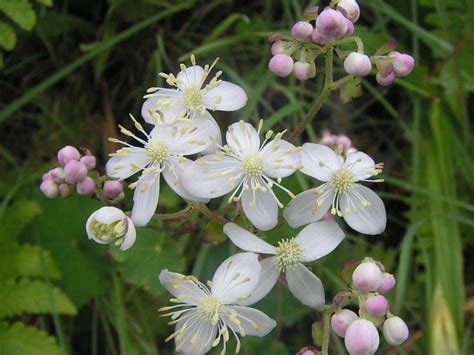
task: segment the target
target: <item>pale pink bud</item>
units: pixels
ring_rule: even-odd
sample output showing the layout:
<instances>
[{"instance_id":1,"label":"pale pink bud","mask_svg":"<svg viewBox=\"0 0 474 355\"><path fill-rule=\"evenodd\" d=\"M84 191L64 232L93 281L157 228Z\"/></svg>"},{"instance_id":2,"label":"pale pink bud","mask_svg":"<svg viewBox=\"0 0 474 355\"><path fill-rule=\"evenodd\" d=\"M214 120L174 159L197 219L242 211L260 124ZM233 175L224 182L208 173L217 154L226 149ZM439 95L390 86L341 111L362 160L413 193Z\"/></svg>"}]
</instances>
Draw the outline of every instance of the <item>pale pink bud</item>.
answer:
<instances>
[{"instance_id":1,"label":"pale pink bud","mask_svg":"<svg viewBox=\"0 0 474 355\"><path fill-rule=\"evenodd\" d=\"M346 34L345 32L344 36L348 37L352 35L354 31L354 24L348 19L346 19L347 27Z\"/></svg>"},{"instance_id":2,"label":"pale pink bud","mask_svg":"<svg viewBox=\"0 0 474 355\"><path fill-rule=\"evenodd\" d=\"M78 150L74 147L70 146L66 146L64 147L58 151L57 155L57 159L60 164L64 166L70 161L73 160L79 160L80 158L80 154Z\"/></svg>"},{"instance_id":3,"label":"pale pink bud","mask_svg":"<svg viewBox=\"0 0 474 355\"><path fill-rule=\"evenodd\" d=\"M346 332L345 337L345 344L346 348L350 355L370 355L375 354L378 348L380 340L379 335L377 329L373 323L365 319L359 319L352 322L349 326Z\"/></svg>"},{"instance_id":4,"label":"pale pink bud","mask_svg":"<svg viewBox=\"0 0 474 355\"><path fill-rule=\"evenodd\" d=\"M302 81L307 80L311 77L311 67L309 63L301 62L296 62L294 65L294 74L297 79Z\"/></svg>"},{"instance_id":5,"label":"pale pink bud","mask_svg":"<svg viewBox=\"0 0 474 355\"><path fill-rule=\"evenodd\" d=\"M366 76L370 73L372 68L372 64L368 56L357 52L352 52L347 57L344 62L344 68L347 73L355 76L362 77Z\"/></svg>"},{"instance_id":6,"label":"pale pink bud","mask_svg":"<svg viewBox=\"0 0 474 355\"><path fill-rule=\"evenodd\" d=\"M321 12L317 18L316 23L316 28L321 36L326 40L329 40L342 37L346 33L347 29L347 25L346 18L338 11L328 8Z\"/></svg>"},{"instance_id":7,"label":"pale pink bud","mask_svg":"<svg viewBox=\"0 0 474 355\"><path fill-rule=\"evenodd\" d=\"M360 14L360 10L359 6L355 0L341 0L337 3L337 7L342 10L343 14L351 21L354 23L359 19Z\"/></svg>"},{"instance_id":8,"label":"pale pink bud","mask_svg":"<svg viewBox=\"0 0 474 355\"><path fill-rule=\"evenodd\" d=\"M105 198L112 200L116 198L122 193L123 189L123 185L120 181L114 180L109 180L111 181L106 181L103 186L103 193Z\"/></svg>"},{"instance_id":9,"label":"pale pink bud","mask_svg":"<svg viewBox=\"0 0 474 355\"><path fill-rule=\"evenodd\" d=\"M64 168L65 180L70 184L75 184L83 180L87 175L88 170L87 169L85 165L76 160L71 160L66 164Z\"/></svg>"},{"instance_id":10,"label":"pale pink bud","mask_svg":"<svg viewBox=\"0 0 474 355\"><path fill-rule=\"evenodd\" d=\"M317 29L315 29L312 34L311 37L312 42L318 44L324 44L325 42L325 41L321 36L321 35Z\"/></svg>"},{"instance_id":11,"label":"pale pink bud","mask_svg":"<svg viewBox=\"0 0 474 355\"><path fill-rule=\"evenodd\" d=\"M276 41L272 44L271 51L272 55L274 56L278 54L282 54L284 53L286 49L283 41Z\"/></svg>"},{"instance_id":12,"label":"pale pink bud","mask_svg":"<svg viewBox=\"0 0 474 355\"><path fill-rule=\"evenodd\" d=\"M50 178L50 171L47 171L49 172L43 174L42 177L42 181L46 181L45 180Z\"/></svg>"},{"instance_id":13,"label":"pale pink bud","mask_svg":"<svg viewBox=\"0 0 474 355\"><path fill-rule=\"evenodd\" d=\"M303 347L303 348L299 350L296 354L297 355L313 355L315 354L313 350L310 349L312 348L307 347Z\"/></svg>"},{"instance_id":14,"label":"pale pink bud","mask_svg":"<svg viewBox=\"0 0 474 355\"><path fill-rule=\"evenodd\" d=\"M376 263L371 261L366 262L362 262L354 271L352 275L352 279L355 287L360 290L364 292L375 291L380 285L382 281L382 272Z\"/></svg>"},{"instance_id":15,"label":"pale pink bud","mask_svg":"<svg viewBox=\"0 0 474 355\"><path fill-rule=\"evenodd\" d=\"M76 186L76 191L81 195L91 195L95 190L95 182L91 177L87 176L83 180L78 182Z\"/></svg>"},{"instance_id":16,"label":"pale pink bud","mask_svg":"<svg viewBox=\"0 0 474 355\"><path fill-rule=\"evenodd\" d=\"M393 71L384 76L379 72L376 76L376 80L378 84L384 86L388 86L392 84L395 81L396 77L394 72Z\"/></svg>"},{"instance_id":17,"label":"pale pink bud","mask_svg":"<svg viewBox=\"0 0 474 355\"><path fill-rule=\"evenodd\" d=\"M395 276L392 274L384 272L382 276L382 281L380 285L377 290L378 293L384 294L386 293L395 287L396 283Z\"/></svg>"},{"instance_id":18,"label":"pale pink bud","mask_svg":"<svg viewBox=\"0 0 474 355\"><path fill-rule=\"evenodd\" d=\"M344 149L345 150L349 149L351 146L351 141L347 136L343 135L337 137L336 145L341 145Z\"/></svg>"},{"instance_id":19,"label":"pale pink bud","mask_svg":"<svg viewBox=\"0 0 474 355\"><path fill-rule=\"evenodd\" d=\"M304 42L308 41L309 37L311 36L314 29L312 25L308 22L304 21L299 21L294 25L292 29L292 33L293 37L299 41Z\"/></svg>"},{"instance_id":20,"label":"pale pink bud","mask_svg":"<svg viewBox=\"0 0 474 355\"><path fill-rule=\"evenodd\" d=\"M294 65L293 59L289 56L284 54L278 54L274 56L270 59L269 65L269 69L276 75L282 77L286 77L292 73Z\"/></svg>"},{"instance_id":21,"label":"pale pink bud","mask_svg":"<svg viewBox=\"0 0 474 355\"><path fill-rule=\"evenodd\" d=\"M64 168L57 167L49 171L49 175L52 180L59 184L64 182L65 180Z\"/></svg>"},{"instance_id":22,"label":"pale pink bud","mask_svg":"<svg viewBox=\"0 0 474 355\"><path fill-rule=\"evenodd\" d=\"M96 160L95 156L91 155L84 155L80 160L81 163L85 165L88 170L93 170L96 166Z\"/></svg>"},{"instance_id":23,"label":"pale pink bud","mask_svg":"<svg viewBox=\"0 0 474 355\"><path fill-rule=\"evenodd\" d=\"M59 195L63 198L69 197L72 193L72 186L66 183L63 183L59 185Z\"/></svg>"},{"instance_id":24,"label":"pale pink bud","mask_svg":"<svg viewBox=\"0 0 474 355\"><path fill-rule=\"evenodd\" d=\"M48 178L41 182L40 188L41 192L47 197L52 199L53 198L57 197L59 192L58 185L58 184L54 182L51 178Z\"/></svg>"},{"instance_id":25,"label":"pale pink bud","mask_svg":"<svg viewBox=\"0 0 474 355\"><path fill-rule=\"evenodd\" d=\"M341 311L335 313L331 318L331 326L334 332L340 337L344 337L349 326L353 322L358 319L357 314L350 310L346 309L342 309Z\"/></svg>"},{"instance_id":26,"label":"pale pink bud","mask_svg":"<svg viewBox=\"0 0 474 355\"><path fill-rule=\"evenodd\" d=\"M378 295L367 298L365 302L364 301L365 308L368 314L376 317L380 317L384 316L387 312L388 310L389 304L387 300L384 296L380 295Z\"/></svg>"},{"instance_id":27,"label":"pale pink bud","mask_svg":"<svg viewBox=\"0 0 474 355\"><path fill-rule=\"evenodd\" d=\"M411 73L414 67L415 59L411 56L407 54L403 54L395 51L389 54L389 57L393 66L393 69L396 75L400 77L404 77Z\"/></svg>"},{"instance_id":28,"label":"pale pink bud","mask_svg":"<svg viewBox=\"0 0 474 355\"><path fill-rule=\"evenodd\" d=\"M400 317L396 316L392 316L386 320L383 325L383 333L386 340L389 344L394 346L399 345L407 340L409 335L409 330L406 324Z\"/></svg>"}]
</instances>

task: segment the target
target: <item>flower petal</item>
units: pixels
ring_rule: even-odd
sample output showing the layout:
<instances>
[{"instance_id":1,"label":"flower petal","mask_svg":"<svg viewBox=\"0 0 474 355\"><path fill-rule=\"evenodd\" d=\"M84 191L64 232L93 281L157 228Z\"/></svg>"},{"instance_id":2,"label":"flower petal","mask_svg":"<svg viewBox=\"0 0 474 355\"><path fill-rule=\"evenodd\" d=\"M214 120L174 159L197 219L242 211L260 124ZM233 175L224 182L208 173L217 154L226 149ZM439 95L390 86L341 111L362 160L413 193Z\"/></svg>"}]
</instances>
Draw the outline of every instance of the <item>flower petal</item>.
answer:
<instances>
[{"instance_id":1,"label":"flower petal","mask_svg":"<svg viewBox=\"0 0 474 355\"><path fill-rule=\"evenodd\" d=\"M207 127L210 138L210 143L207 148L202 151L202 154L206 155L215 153L219 148L219 146L222 146L222 137L221 130L218 124L211 114L207 110L202 114L197 112L195 116L194 120L202 120Z\"/></svg>"},{"instance_id":2,"label":"flower petal","mask_svg":"<svg viewBox=\"0 0 474 355\"><path fill-rule=\"evenodd\" d=\"M187 67L185 71L181 71L177 74L177 78L179 82L178 86L181 90L185 89L188 85L196 85L198 89L201 88L202 84L204 80L204 69L198 65Z\"/></svg>"},{"instance_id":3,"label":"flower petal","mask_svg":"<svg viewBox=\"0 0 474 355\"><path fill-rule=\"evenodd\" d=\"M140 178L135 190L133 198L134 203L131 218L136 226L146 226L151 219L155 212L158 204L160 184L160 174L155 172L145 171Z\"/></svg>"},{"instance_id":4,"label":"flower petal","mask_svg":"<svg viewBox=\"0 0 474 355\"><path fill-rule=\"evenodd\" d=\"M343 218L351 228L361 233L371 235L380 234L385 230L387 218L384 203L378 195L370 189L360 184L356 184L348 193L341 195L340 200L340 208L343 214Z\"/></svg>"},{"instance_id":5,"label":"flower petal","mask_svg":"<svg viewBox=\"0 0 474 355\"><path fill-rule=\"evenodd\" d=\"M127 231L120 246L120 250L124 251L132 247L135 242L136 238L136 231L135 226L132 220L128 217L126 217L127 223Z\"/></svg>"},{"instance_id":6,"label":"flower petal","mask_svg":"<svg viewBox=\"0 0 474 355\"><path fill-rule=\"evenodd\" d=\"M264 148L260 151L264 161L264 174L273 178L286 177L294 173L294 172L300 165L300 153L294 150L296 149L294 145L284 140L278 139L279 140L274 140L264 146Z\"/></svg>"},{"instance_id":7,"label":"flower petal","mask_svg":"<svg viewBox=\"0 0 474 355\"><path fill-rule=\"evenodd\" d=\"M232 256L225 260L217 269L212 280L211 289L212 295L216 297L224 304L232 304L248 297L257 284L260 275L261 269L257 254L248 253L239 253Z\"/></svg>"},{"instance_id":8,"label":"flower petal","mask_svg":"<svg viewBox=\"0 0 474 355\"><path fill-rule=\"evenodd\" d=\"M243 121L240 121L229 126L226 135L226 140L227 144L231 147L234 152L239 153L254 152L258 152L260 145L260 140L259 135L256 129L250 124Z\"/></svg>"},{"instance_id":9,"label":"flower petal","mask_svg":"<svg viewBox=\"0 0 474 355\"><path fill-rule=\"evenodd\" d=\"M374 175L373 171L375 168L375 161L371 157L364 153L359 151L356 151L348 155L344 164L345 166L350 168L355 176L356 181L366 179Z\"/></svg>"},{"instance_id":10,"label":"flower petal","mask_svg":"<svg viewBox=\"0 0 474 355\"><path fill-rule=\"evenodd\" d=\"M234 223L227 223L223 229L224 233L229 237L234 244L243 250L263 254L275 254L277 249L273 246L241 227Z\"/></svg>"},{"instance_id":11,"label":"flower petal","mask_svg":"<svg viewBox=\"0 0 474 355\"><path fill-rule=\"evenodd\" d=\"M186 313L186 316L181 316L176 325L175 330L176 334L175 339L176 351L186 355L197 354L204 354L212 348L212 344L216 337L217 333L217 326L203 320L200 315L198 310L193 310Z\"/></svg>"},{"instance_id":12,"label":"flower petal","mask_svg":"<svg viewBox=\"0 0 474 355\"><path fill-rule=\"evenodd\" d=\"M165 269L160 272L159 277L160 282L170 293L174 298L178 298L184 303L194 305L198 305L203 299L209 295L202 289L202 286L199 286L196 279L191 276L187 276L177 273L171 272Z\"/></svg>"},{"instance_id":13,"label":"flower petal","mask_svg":"<svg viewBox=\"0 0 474 355\"><path fill-rule=\"evenodd\" d=\"M248 307L238 306L228 306L226 315L224 317L226 324L232 328L236 332L244 336L248 335L261 337L265 336L273 330L277 323L271 318L259 310Z\"/></svg>"},{"instance_id":14,"label":"flower petal","mask_svg":"<svg viewBox=\"0 0 474 355\"><path fill-rule=\"evenodd\" d=\"M304 143L301 155L301 160L303 167L300 171L319 180L326 182L330 180L331 174L341 166L341 158L330 148L324 145L311 143Z\"/></svg>"},{"instance_id":15,"label":"flower petal","mask_svg":"<svg viewBox=\"0 0 474 355\"><path fill-rule=\"evenodd\" d=\"M262 182L260 188L251 187L243 191L241 199L243 211L251 223L257 228L263 231L269 230L275 227L278 223L278 203L272 190ZM263 187L264 191L261 190Z\"/></svg>"},{"instance_id":16,"label":"flower petal","mask_svg":"<svg viewBox=\"0 0 474 355\"><path fill-rule=\"evenodd\" d=\"M221 81L218 86L204 93L203 98L203 103L207 108L211 110L228 111L233 111L238 110L246 105L248 99L247 95L243 89L239 86L235 84L225 81Z\"/></svg>"},{"instance_id":17,"label":"flower petal","mask_svg":"<svg viewBox=\"0 0 474 355\"><path fill-rule=\"evenodd\" d=\"M174 123L178 118L182 118L185 116L187 109L183 102L182 93L177 90L169 89L162 89L155 93L156 96L152 96L146 99L141 108L141 114L146 123L157 125L165 125Z\"/></svg>"},{"instance_id":18,"label":"flower petal","mask_svg":"<svg viewBox=\"0 0 474 355\"><path fill-rule=\"evenodd\" d=\"M110 158L106 164L106 174L110 177L117 179L122 180L126 179L144 168L150 161L143 148L133 147L126 147L120 149Z\"/></svg>"},{"instance_id":19,"label":"flower petal","mask_svg":"<svg viewBox=\"0 0 474 355\"><path fill-rule=\"evenodd\" d=\"M300 246L303 257L305 262L313 261L331 253L342 241L345 236L343 231L335 221L318 221L320 222L311 223L299 232L295 239L295 240Z\"/></svg>"},{"instance_id":20,"label":"flower petal","mask_svg":"<svg viewBox=\"0 0 474 355\"><path fill-rule=\"evenodd\" d=\"M292 293L300 302L309 307L316 308L324 305L325 300L324 289L322 283L319 278L312 273L307 267L300 263L299 263L286 271L286 275L289 289Z\"/></svg>"},{"instance_id":21,"label":"flower petal","mask_svg":"<svg viewBox=\"0 0 474 355\"><path fill-rule=\"evenodd\" d=\"M331 205L334 194L334 191L326 191L324 189L322 194L318 194L316 189L311 189L298 194L295 198L291 200L285 208L283 214L284 217L288 223L292 228L296 228L320 220L329 209ZM318 206L318 197L322 203Z\"/></svg>"}]
</instances>

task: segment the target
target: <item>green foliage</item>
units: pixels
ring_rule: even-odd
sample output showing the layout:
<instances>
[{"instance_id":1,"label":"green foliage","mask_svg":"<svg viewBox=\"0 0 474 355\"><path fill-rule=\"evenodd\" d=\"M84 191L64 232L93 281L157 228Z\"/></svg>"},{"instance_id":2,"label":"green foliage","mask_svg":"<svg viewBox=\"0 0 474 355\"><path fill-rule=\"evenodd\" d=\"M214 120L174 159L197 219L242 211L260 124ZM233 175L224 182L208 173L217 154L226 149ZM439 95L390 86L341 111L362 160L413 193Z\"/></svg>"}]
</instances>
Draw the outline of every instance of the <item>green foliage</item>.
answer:
<instances>
[{"instance_id":1,"label":"green foliage","mask_svg":"<svg viewBox=\"0 0 474 355\"><path fill-rule=\"evenodd\" d=\"M42 354L55 355L59 355L60 352L54 337L48 335L45 331L41 331L34 327L30 326L26 326L20 322L16 322L12 324L4 323L0 323L0 353L3 355L37 355Z\"/></svg>"}]
</instances>

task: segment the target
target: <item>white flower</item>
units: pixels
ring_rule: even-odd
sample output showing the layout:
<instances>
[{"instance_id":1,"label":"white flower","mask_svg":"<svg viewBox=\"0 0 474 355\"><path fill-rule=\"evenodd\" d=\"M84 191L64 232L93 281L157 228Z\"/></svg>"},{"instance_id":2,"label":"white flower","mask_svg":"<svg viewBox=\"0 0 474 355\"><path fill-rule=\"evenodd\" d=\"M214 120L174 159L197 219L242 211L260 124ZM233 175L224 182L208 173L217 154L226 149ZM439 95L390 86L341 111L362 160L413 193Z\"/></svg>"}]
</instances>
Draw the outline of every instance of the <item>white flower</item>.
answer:
<instances>
[{"instance_id":1,"label":"white flower","mask_svg":"<svg viewBox=\"0 0 474 355\"><path fill-rule=\"evenodd\" d=\"M141 174L137 181L129 185L130 188L135 189L133 198L134 204L131 218L137 226L144 226L149 222L155 212L159 200L160 180L161 173L170 187L184 199L193 201L204 202L208 200L195 197L186 191L181 185L181 176L184 170L188 168L192 161L184 156L198 153L209 147L211 143L209 131L206 122L202 120L188 121L177 121L173 124L164 126L157 126L148 134L138 122L131 116L137 130L143 134L145 138L141 138L120 126L122 133L133 138L144 146L136 147L116 139L110 140L127 146L110 155L113 157L106 164L107 175L116 179L123 180L141 171Z\"/></svg>"},{"instance_id":2,"label":"white flower","mask_svg":"<svg viewBox=\"0 0 474 355\"><path fill-rule=\"evenodd\" d=\"M259 134L262 124L261 120L258 131L250 124L240 121L229 126L226 136L227 145L214 154L205 156L195 161L182 177L183 185L192 195L203 198L215 198L233 191L228 201L237 201L241 199L244 213L253 225L259 229L264 230L272 229L278 223L278 207L283 207L272 190L274 184L293 196L290 191L280 185L281 178L291 175L299 166L299 148L281 138L284 132L276 134L275 138L270 140L274 132L268 132L262 144L260 141Z\"/></svg>"},{"instance_id":3,"label":"white flower","mask_svg":"<svg viewBox=\"0 0 474 355\"><path fill-rule=\"evenodd\" d=\"M134 224L129 217L126 216L124 212L117 208L106 206L108 207L103 207L93 213L88 219L86 223L86 231L89 238L101 244L111 244L120 245L120 249L123 251L129 249L134 244L136 237L136 232Z\"/></svg>"},{"instance_id":4,"label":"white flower","mask_svg":"<svg viewBox=\"0 0 474 355\"><path fill-rule=\"evenodd\" d=\"M358 183L362 181L367 182L380 182L384 180L368 180L373 176L377 175L383 170L383 163L377 164L367 154L360 152L349 153L346 158L326 146L318 144L304 143L300 161L304 162L304 166L300 171L323 182L319 187L302 192L287 205L284 212L284 216L290 226L295 228L321 219L329 209L333 215L342 216L350 227L361 233L374 235L382 233L386 226L386 212L382 200L370 189Z\"/></svg>"},{"instance_id":5,"label":"white flower","mask_svg":"<svg viewBox=\"0 0 474 355\"><path fill-rule=\"evenodd\" d=\"M258 285L247 300L242 304L252 304L257 302L265 296L272 289L281 273L285 273L289 289L297 299L305 305L314 308L321 307L325 303L324 289L320 279L311 272L302 263L316 260L332 252L341 242L345 237L343 232L335 221L319 221L311 224L302 229L295 238L281 240L276 248L253 234L233 223L227 223L224 227L224 232L232 241L235 245L244 250L262 254L269 254L274 256L261 261L262 269Z\"/></svg>"},{"instance_id":6,"label":"white flower","mask_svg":"<svg viewBox=\"0 0 474 355\"><path fill-rule=\"evenodd\" d=\"M176 350L185 354L204 354L217 345L222 341L223 345L222 355L226 350L226 343L229 339L231 333L235 336L237 343L236 354L240 349L240 341L238 336L252 335L262 337L268 334L275 327L276 322L261 311L241 305L246 300L257 284L261 270L257 255L252 253L241 253L228 258L218 267L210 284L210 289L200 282L193 276L186 276L166 270L161 271L159 278L162 284L174 297L171 301L177 305L160 308L160 311L165 312L172 311L161 316L171 316L172 321L168 324L176 324L175 332L165 340L168 341L175 338Z\"/></svg>"}]
</instances>

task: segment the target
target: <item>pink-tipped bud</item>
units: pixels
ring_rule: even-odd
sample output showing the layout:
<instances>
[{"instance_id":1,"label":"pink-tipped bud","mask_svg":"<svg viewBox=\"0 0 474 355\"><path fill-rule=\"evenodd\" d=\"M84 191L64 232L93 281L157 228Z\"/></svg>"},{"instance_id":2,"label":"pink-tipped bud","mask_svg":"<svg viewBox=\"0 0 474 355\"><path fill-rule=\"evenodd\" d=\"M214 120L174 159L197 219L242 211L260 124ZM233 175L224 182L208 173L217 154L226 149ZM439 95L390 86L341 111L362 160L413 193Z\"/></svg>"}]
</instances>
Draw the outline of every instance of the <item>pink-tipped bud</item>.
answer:
<instances>
[{"instance_id":1,"label":"pink-tipped bud","mask_svg":"<svg viewBox=\"0 0 474 355\"><path fill-rule=\"evenodd\" d=\"M65 180L65 176L64 169L59 167L58 167L49 171L49 175L52 180L59 184L64 182Z\"/></svg>"},{"instance_id":2,"label":"pink-tipped bud","mask_svg":"<svg viewBox=\"0 0 474 355\"><path fill-rule=\"evenodd\" d=\"M76 160L71 160L66 164L64 168L65 180L70 184L75 184L85 179L86 176L88 171L86 166L78 161Z\"/></svg>"},{"instance_id":3,"label":"pink-tipped bud","mask_svg":"<svg viewBox=\"0 0 474 355\"><path fill-rule=\"evenodd\" d=\"M294 65L294 74L297 79L302 81L307 80L311 77L312 77L311 72L311 66L309 63L301 62L296 62Z\"/></svg>"},{"instance_id":4,"label":"pink-tipped bud","mask_svg":"<svg viewBox=\"0 0 474 355\"><path fill-rule=\"evenodd\" d=\"M325 40L321 37L321 35L317 29L315 29L312 34L311 37L312 42L318 44L325 44Z\"/></svg>"},{"instance_id":5,"label":"pink-tipped bud","mask_svg":"<svg viewBox=\"0 0 474 355\"><path fill-rule=\"evenodd\" d=\"M43 180L40 186L40 189L43 194L47 197L52 199L53 198L57 197L59 192L58 186L59 185L50 178Z\"/></svg>"},{"instance_id":6,"label":"pink-tipped bud","mask_svg":"<svg viewBox=\"0 0 474 355\"><path fill-rule=\"evenodd\" d=\"M344 68L347 73L355 76L362 77L366 76L370 73L372 68L372 64L368 56L357 52L351 52L347 57L344 62Z\"/></svg>"},{"instance_id":7,"label":"pink-tipped bud","mask_svg":"<svg viewBox=\"0 0 474 355\"><path fill-rule=\"evenodd\" d=\"M297 355L313 355L315 354L313 350L311 348L307 347L303 347L303 348L299 350L296 354Z\"/></svg>"},{"instance_id":8,"label":"pink-tipped bud","mask_svg":"<svg viewBox=\"0 0 474 355\"><path fill-rule=\"evenodd\" d=\"M343 35L346 37L348 37L352 35L354 31L354 26L353 22L352 22L348 19L346 19L347 25L347 29L345 34Z\"/></svg>"},{"instance_id":9,"label":"pink-tipped bud","mask_svg":"<svg viewBox=\"0 0 474 355\"><path fill-rule=\"evenodd\" d=\"M345 337L345 345L348 352L352 355L370 355L375 354L378 348L380 340L379 335L377 329L373 323L365 319L359 319L352 322L349 326L346 332Z\"/></svg>"},{"instance_id":10,"label":"pink-tipped bud","mask_svg":"<svg viewBox=\"0 0 474 355\"><path fill-rule=\"evenodd\" d=\"M91 155L84 155L80 160L81 163L85 165L88 170L93 170L96 166L96 160L95 156Z\"/></svg>"},{"instance_id":11,"label":"pink-tipped bud","mask_svg":"<svg viewBox=\"0 0 474 355\"><path fill-rule=\"evenodd\" d=\"M65 166L69 161L74 160L79 160L80 158L80 154L78 150L74 147L70 146L66 146L64 147L58 151L57 155L57 159L59 163L63 166Z\"/></svg>"},{"instance_id":12,"label":"pink-tipped bud","mask_svg":"<svg viewBox=\"0 0 474 355\"><path fill-rule=\"evenodd\" d=\"M51 178L49 174L50 174L50 171L47 171L49 172L43 174L42 177L42 181L44 181Z\"/></svg>"},{"instance_id":13,"label":"pink-tipped bud","mask_svg":"<svg viewBox=\"0 0 474 355\"><path fill-rule=\"evenodd\" d=\"M399 317L394 316L389 318L384 322L383 327L383 333L386 340L390 345L396 346L401 344L407 340L409 335L409 330L405 322Z\"/></svg>"},{"instance_id":14,"label":"pink-tipped bud","mask_svg":"<svg viewBox=\"0 0 474 355\"><path fill-rule=\"evenodd\" d=\"M386 293L395 287L396 283L395 276L392 274L384 272L382 276L382 281L380 285L377 290L380 294L384 294Z\"/></svg>"},{"instance_id":15,"label":"pink-tipped bud","mask_svg":"<svg viewBox=\"0 0 474 355\"><path fill-rule=\"evenodd\" d=\"M379 72L376 76L376 80L378 84L384 86L388 86L392 84L395 81L396 77L394 72L393 71L384 76Z\"/></svg>"},{"instance_id":16,"label":"pink-tipped bud","mask_svg":"<svg viewBox=\"0 0 474 355\"><path fill-rule=\"evenodd\" d=\"M337 8L341 10L344 15L352 22L355 23L359 18L360 14L360 10L359 6L356 1L357 0L340 0L337 4Z\"/></svg>"},{"instance_id":17,"label":"pink-tipped bud","mask_svg":"<svg viewBox=\"0 0 474 355\"><path fill-rule=\"evenodd\" d=\"M269 69L276 75L282 77L286 77L292 73L294 65L293 59L289 56L284 54L278 54L274 56L270 59L269 65Z\"/></svg>"},{"instance_id":18,"label":"pink-tipped bud","mask_svg":"<svg viewBox=\"0 0 474 355\"><path fill-rule=\"evenodd\" d=\"M293 37L299 41L303 42L307 42L312 34L312 33L314 29L312 25L308 22L304 21L298 21L292 28L292 33Z\"/></svg>"},{"instance_id":19,"label":"pink-tipped bud","mask_svg":"<svg viewBox=\"0 0 474 355\"><path fill-rule=\"evenodd\" d=\"M382 272L376 263L371 261L366 262L362 262L354 271L352 275L352 279L355 287L361 291L366 292L375 291L380 285L383 279Z\"/></svg>"},{"instance_id":20,"label":"pink-tipped bud","mask_svg":"<svg viewBox=\"0 0 474 355\"><path fill-rule=\"evenodd\" d=\"M338 146L340 145L345 149L343 150L348 150L351 146L352 142L351 144L351 139L344 135L341 135L337 137L336 145Z\"/></svg>"},{"instance_id":21,"label":"pink-tipped bud","mask_svg":"<svg viewBox=\"0 0 474 355\"><path fill-rule=\"evenodd\" d=\"M376 317L380 317L384 316L387 312L388 310L389 304L387 300L384 296L380 295L376 295L378 296L373 296L366 299L364 303L365 308L368 314Z\"/></svg>"},{"instance_id":22,"label":"pink-tipped bud","mask_svg":"<svg viewBox=\"0 0 474 355\"><path fill-rule=\"evenodd\" d=\"M121 194L123 190L123 186L122 182L115 180L109 180L111 181L106 181L103 186L103 191L104 197L110 200L112 200L116 198Z\"/></svg>"},{"instance_id":23,"label":"pink-tipped bud","mask_svg":"<svg viewBox=\"0 0 474 355\"><path fill-rule=\"evenodd\" d=\"M90 177L88 176L83 179L83 180L78 182L76 186L76 191L81 195L90 195L94 193L96 184L95 185L95 181Z\"/></svg>"},{"instance_id":24,"label":"pink-tipped bud","mask_svg":"<svg viewBox=\"0 0 474 355\"><path fill-rule=\"evenodd\" d=\"M390 53L388 57L389 57L391 62L393 66L393 69L396 75L400 77L404 77L411 73L414 67L415 63L415 59L411 56L407 54L403 54L395 51Z\"/></svg>"},{"instance_id":25,"label":"pink-tipped bud","mask_svg":"<svg viewBox=\"0 0 474 355\"><path fill-rule=\"evenodd\" d=\"M341 311L335 313L331 318L331 326L334 332L340 337L344 337L349 326L353 322L358 319L357 314L350 310L346 309L342 309Z\"/></svg>"},{"instance_id":26,"label":"pink-tipped bud","mask_svg":"<svg viewBox=\"0 0 474 355\"><path fill-rule=\"evenodd\" d=\"M282 54L285 52L286 48L283 41L276 41L272 44L271 51L272 55L274 56L278 54Z\"/></svg>"},{"instance_id":27,"label":"pink-tipped bud","mask_svg":"<svg viewBox=\"0 0 474 355\"><path fill-rule=\"evenodd\" d=\"M66 183L63 183L59 185L59 193L60 197L65 198L69 197L72 193L72 186Z\"/></svg>"},{"instance_id":28,"label":"pink-tipped bud","mask_svg":"<svg viewBox=\"0 0 474 355\"><path fill-rule=\"evenodd\" d=\"M321 36L326 40L336 39L342 37L346 33L347 29L347 25L346 18L338 11L328 8L321 12L317 18L316 23L316 28Z\"/></svg>"}]
</instances>

